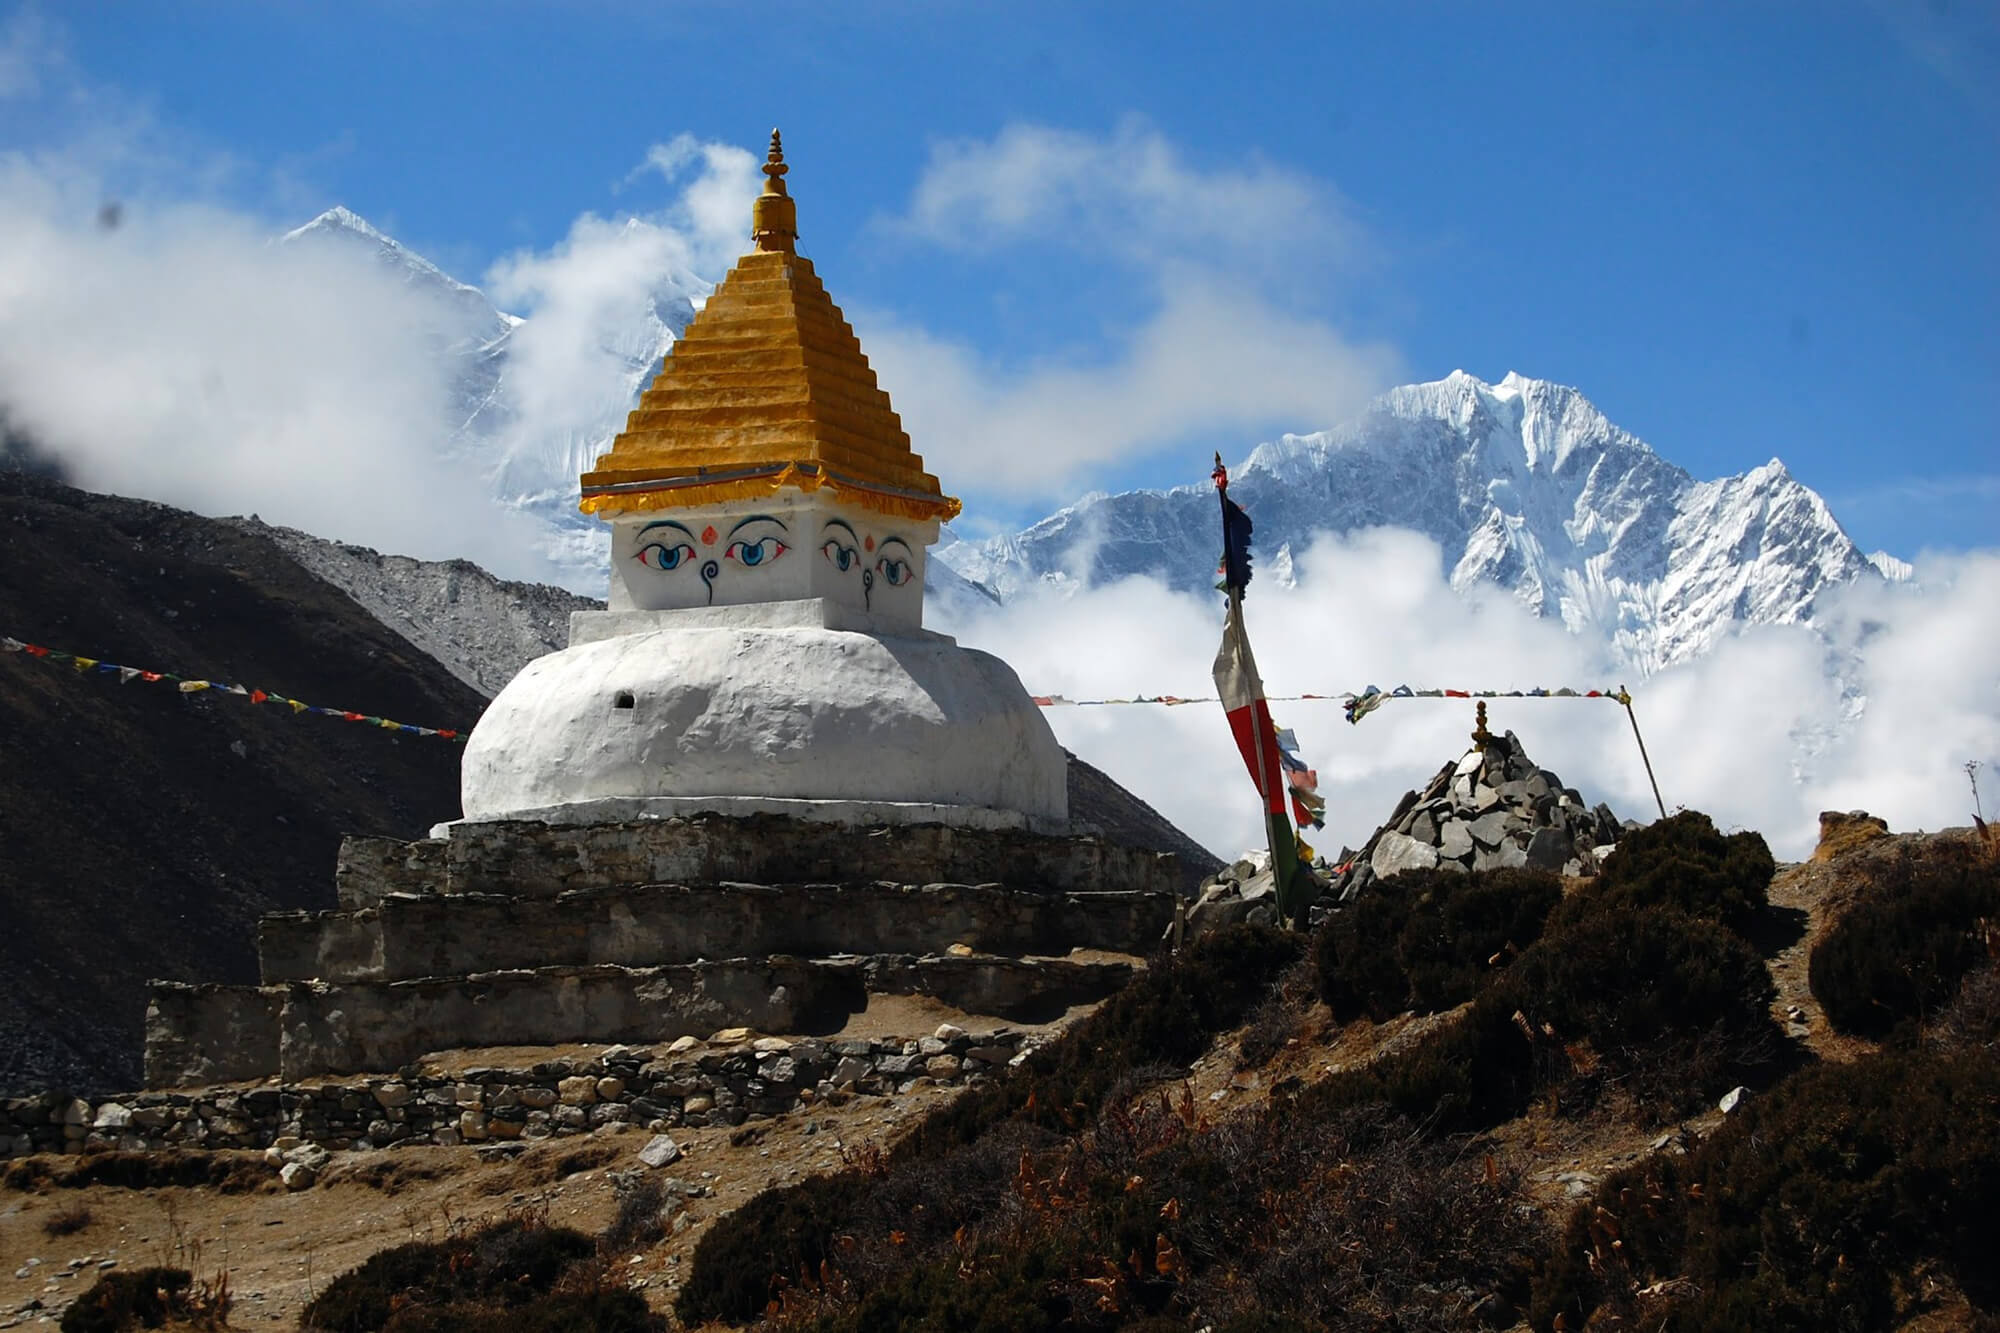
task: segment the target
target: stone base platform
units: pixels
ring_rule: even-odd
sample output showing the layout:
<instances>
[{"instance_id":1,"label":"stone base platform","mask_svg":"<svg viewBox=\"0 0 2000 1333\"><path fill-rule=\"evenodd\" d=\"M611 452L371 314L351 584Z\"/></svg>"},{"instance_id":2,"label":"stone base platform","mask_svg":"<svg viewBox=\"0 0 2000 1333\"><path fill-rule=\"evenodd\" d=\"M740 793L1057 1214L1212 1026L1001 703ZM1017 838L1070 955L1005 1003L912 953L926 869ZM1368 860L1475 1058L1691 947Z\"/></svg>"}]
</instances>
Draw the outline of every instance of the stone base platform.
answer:
<instances>
[{"instance_id":1,"label":"stone base platform","mask_svg":"<svg viewBox=\"0 0 2000 1333\"><path fill-rule=\"evenodd\" d=\"M522 821L458 822L440 826L431 839L408 843L382 838L347 838L335 869L339 907L365 908L387 893L495 893L518 898L552 897L578 889L628 885L947 883L1002 884L1017 891L1042 893L1175 892L1180 880L1175 856L1123 846L1096 837L918 824L855 829L769 814L734 816L706 814L601 825L554 825Z\"/></svg>"},{"instance_id":2,"label":"stone base platform","mask_svg":"<svg viewBox=\"0 0 2000 1333\"><path fill-rule=\"evenodd\" d=\"M144 1040L147 1084L156 1088L392 1070L427 1052L491 1046L661 1042L738 1027L800 1035L834 1032L874 994L928 994L967 1014L1036 1023L1112 993L1130 977L1129 963L1066 961L1076 949L1128 956L1150 954L1172 920L1181 875L1176 858L1095 838L930 825L846 828L776 816L709 815L605 825L458 822L419 842L348 838L336 866L337 911L270 915L259 925L260 986L153 984Z\"/></svg>"},{"instance_id":3,"label":"stone base platform","mask_svg":"<svg viewBox=\"0 0 2000 1333\"><path fill-rule=\"evenodd\" d=\"M1024 1022L1045 1022L1075 1005L1102 999L1123 986L1133 973L1130 963L993 957L882 955L818 960L789 957L748 958L662 967L566 966L387 982L331 983L317 981L258 987L154 982L148 1011L145 1053L148 1085L182 1087L277 1077L290 1081L324 1075L393 1070L431 1051L511 1045L558 1045L577 1042L657 1042L735 1027L796 1034L834 1033L874 995L926 995L962 1011Z\"/></svg>"},{"instance_id":4,"label":"stone base platform","mask_svg":"<svg viewBox=\"0 0 2000 1333\"><path fill-rule=\"evenodd\" d=\"M994 885L724 885L609 886L572 890L551 898L521 898L492 894L384 894L372 906L352 911L277 913L262 918L257 938L264 985L315 980L337 983L392 982L561 965L646 967L722 958L943 953L956 944L986 955L1061 955L1077 947L1143 955L1161 938L1172 918L1172 899L1167 893L1031 893Z\"/></svg>"}]
</instances>

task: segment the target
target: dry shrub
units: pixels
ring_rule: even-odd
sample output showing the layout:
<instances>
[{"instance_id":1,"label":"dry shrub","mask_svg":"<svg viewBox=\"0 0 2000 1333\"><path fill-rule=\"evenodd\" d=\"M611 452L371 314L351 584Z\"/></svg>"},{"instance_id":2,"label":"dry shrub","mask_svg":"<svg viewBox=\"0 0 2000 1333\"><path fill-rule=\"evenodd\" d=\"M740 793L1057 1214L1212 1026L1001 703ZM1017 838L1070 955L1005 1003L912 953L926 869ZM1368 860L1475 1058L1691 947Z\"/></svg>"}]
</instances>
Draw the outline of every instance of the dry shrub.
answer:
<instances>
[{"instance_id":1,"label":"dry shrub","mask_svg":"<svg viewBox=\"0 0 2000 1333\"><path fill-rule=\"evenodd\" d=\"M503 1327L513 1333L581 1329L649 1331L666 1327L637 1294L610 1284L591 1238L573 1230L549 1226L542 1219L514 1217L436 1241L404 1244L377 1253L357 1268L336 1278L302 1313L301 1328L326 1333L463 1333Z\"/></svg>"},{"instance_id":2,"label":"dry shrub","mask_svg":"<svg viewBox=\"0 0 2000 1333\"><path fill-rule=\"evenodd\" d=\"M2000 1054L2000 962L1989 964L1965 977L1952 1003L1939 1014L1931 1032L1933 1041L1946 1049L1965 1048L1982 1050L1990 1054Z\"/></svg>"},{"instance_id":3,"label":"dry shrub","mask_svg":"<svg viewBox=\"0 0 2000 1333\"><path fill-rule=\"evenodd\" d=\"M601 1240L601 1247L606 1253L619 1254L647 1247L661 1240L666 1234L667 1195L659 1180L650 1175L622 1175L614 1173L613 1185L618 1201L617 1211Z\"/></svg>"},{"instance_id":4,"label":"dry shrub","mask_svg":"<svg viewBox=\"0 0 2000 1333\"><path fill-rule=\"evenodd\" d=\"M2000 866L1985 848L1969 840L1937 840L1916 846L1906 845L1871 865L1870 881L1811 952L1809 977L1812 990L1834 1027L1858 1035L1882 1037L1906 1020L1919 1019L1949 1003L1964 975L1991 959L2000 917Z\"/></svg>"},{"instance_id":5,"label":"dry shrub","mask_svg":"<svg viewBox=\"0 0 2000 1333\"><path fill-rule=\"evenodd\" d=\"M75 1300L64 1313L60 1325L62 1333L118 1333L137 1328L159 1328L171 1320L178 1329L209 1330L225 1328L233 1299L226 1274L197 1282L186 1269L156 1267L107 1274Z\"/></svg>"},{"instance_id":6,"label":"dry shrub","mask_svg":"<svg viewBox=\"0 0 2000 1333\"><path fill-rule=\"evenodd\" d=\"M1316 970L1310 961L1301 961L1287 971L1254 1010L1238 1047L1237 1069L1252 1069L1264 1067L1297 1036L1304 1026L1306 1013L1315 997Z\"/></svg>"},{"instance_id":7,"label":"dry shrub","mask_svg":"<svg viewBox=\"0 0 2000 1333\"><path fill-rule=\"evenodd\" d=\"M0 1175L0 1186L18 1190L36 1190L51 1186L68 1189L95 1186L141 1190L172 1187L211 1188L225 1194L272 1192L282 1187L261 1153L226 1151L207 1152L174 1150L141 1152L111 1151L67 1157L57 1163L44 1158L29 1158L10 1163Z\"/></svg>"},{"instance_id":8,"label":"dry shrub","mask_svg":"<svg viewBox=\"0 0 2000 1333\"><path fill-rule=\"evenodd\" d=\"M1375 1110L1311 1119L1282 1108L1211 1122L1163 1091L1105 1119L1094 1136L1045 1153L1024 1153L1013 1172L1012 1204L960 1228L940 1247L924 1249L913 1235L880 1245L864 1234L855 1243L889 1261L831 1309L823 1301L814 1327L830 1332L924 1328L1475 1328L1489 1318L1504 1324L1527 1295L1530 1258L1544 1242L1506 1175L1458 1144L1438 1142Z\"/></svg>"},{"instance_id":9,"label":"dry shrub","mask_svg":"<svg viewBox=\"0 0 2000 1333\"><path fill-rule=\"evenodd\" d=\"M1303 1096L1321 1109L1383 1104L1438 1133L1478 1131L1518 1116L1541 1094L1561 1112L1588 1107L1612 1089L1644 1120L1656 1121L1684 1113L1760 1068L1779 1048L1778 1030L1768 1011L1773 990L1768 972L1752 947L1731 931L1665 907L1600 907L1578 912L1560 910L1547 933L1448 1027L1366 1068L1346 1071L1316 1085Z\"/></svg>"},{"instance_id":10,"label":"dry shrub","mask_svg":"<svg viewBox=\"0 0 2000 1333\"><path fill-rule=\"evenodd\" d=\"M1533 1322L1544 1330L1561 1314L1568 1327L1716 1330L1756 1327L1861 1330L1900 1326L1922 1303L1908 1277L1928 1264L1942 1266L1985 1318L2000 1312L2000 1276L1992 1268L1991 1238L2000 1232L2000 1063L1990 1054L1910 1049L1802 1071L1750 1103L1687 1159L1660 1158L1614 1174L1574 1216L1562 1243L1534 1287Z\"/></svg>"},{"instance_id":11,"label":"dry shrub","mask_svg":"<svg viewBox=\"0 0 2000 1333\"><path fill-rule=\"evenodd\" d=\"M1653 824L1627 831L1594 880L1563 909L1564 913L1598 909L1671 908L1691 917L1712 920L1746 936L1768 905L1768 889L1776 864L1761 834L1749 831L1721 835L1707 815L1697 811L1683 811Z\"/></svg>"},{"instance_id":12,"label":"dry shrub","mask_svg":"<svg viewBox=\"0 0 2000 1333\"><path fill-rule=\"evenodd\" d=\"M94 1218L90 1207L80 1203L74 1203L58 1209L43 1219L42 1228L45 1234L53 1238L71 1235L86 1228Z\"/></svg>"},{"instance_id":13,"label":"dry shrub","mask_svg":"<svg viewBox=\"0 0 2000 1333\"><path fill-rule=\"evenodd\" d=\"M1369 884L1355 900L1331 916L1315 938L1312 951L1321 993L1337 1018L1345 1021L1364 1016L1381 1020L1411 1009L1424 1013L1439 1012L1470 1000L1541 936L1547 917L1562 897L1561 879L1551 874L1520 869L1462 872L1436 869L1410 872Z\"/></svg>"}]
</instances>

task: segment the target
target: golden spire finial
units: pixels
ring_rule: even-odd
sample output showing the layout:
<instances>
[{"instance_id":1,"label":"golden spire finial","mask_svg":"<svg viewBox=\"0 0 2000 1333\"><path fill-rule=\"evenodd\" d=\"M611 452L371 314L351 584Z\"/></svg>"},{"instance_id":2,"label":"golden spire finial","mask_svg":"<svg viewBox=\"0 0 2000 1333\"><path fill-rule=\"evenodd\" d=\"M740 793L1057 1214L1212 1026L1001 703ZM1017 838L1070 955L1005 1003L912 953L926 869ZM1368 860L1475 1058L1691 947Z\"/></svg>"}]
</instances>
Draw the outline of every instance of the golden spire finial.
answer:
<instances>
[{"instance_id":1,"label":"golden spire finial","mask_svg":"<svg viewBox=\"0 0 2000 1333\"><path fill-rule=\"evenodd\" d=\"M780 131L773 128L766 162L761 169L767 178L764 190L753 203L753 242L759 251L793 252L797 237L795 202L788 195L783 178L790 168L784 163Z\"/></svg>"}]
</instances>

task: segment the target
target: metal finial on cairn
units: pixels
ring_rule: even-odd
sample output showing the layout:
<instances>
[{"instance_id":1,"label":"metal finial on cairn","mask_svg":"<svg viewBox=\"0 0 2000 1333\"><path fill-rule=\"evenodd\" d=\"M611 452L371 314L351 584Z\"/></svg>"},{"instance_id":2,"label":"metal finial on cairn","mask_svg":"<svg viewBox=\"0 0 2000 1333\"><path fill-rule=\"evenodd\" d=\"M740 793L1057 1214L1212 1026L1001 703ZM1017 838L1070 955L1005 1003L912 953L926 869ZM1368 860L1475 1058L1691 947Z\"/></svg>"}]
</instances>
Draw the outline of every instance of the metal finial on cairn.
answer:
<instances>
[{"instance_id":1,"label":"metal finial on cairn","mask_svg":"<svg viewBox=\"0 0 2000 1333\"><path fill-rule=\"evenodd\" d=\"M796 204L789 196L783 178L790 168L784 161L780 131L773 128L766 162L761 169L767 178L764 190L753 203L753 240L758 251L793 252L797 237Z\"/></svg>"},{"instance_id":2,"label":"metal finial on cairn","mask_svg":"<svg viewBox=\"0 0 2000 1333\"><path fill-rule=\"evenodd\" d=\"M1476 703L1476 729L1470 736L1476 746L1483 750L1495 739L1487 729L1487 713L1486 704L1483 700Z\"/></svg>"}]
</instances>

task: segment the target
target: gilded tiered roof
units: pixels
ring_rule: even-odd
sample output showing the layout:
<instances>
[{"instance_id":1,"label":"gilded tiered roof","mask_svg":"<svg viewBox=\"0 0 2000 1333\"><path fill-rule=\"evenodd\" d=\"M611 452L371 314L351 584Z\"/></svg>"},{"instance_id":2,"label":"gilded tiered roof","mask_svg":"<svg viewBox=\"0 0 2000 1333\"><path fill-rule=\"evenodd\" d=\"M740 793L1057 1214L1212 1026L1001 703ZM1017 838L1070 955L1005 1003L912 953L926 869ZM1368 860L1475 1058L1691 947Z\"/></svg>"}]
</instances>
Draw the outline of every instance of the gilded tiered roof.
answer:
<instances>
[{"instance_id":1,"label":"gilded tiered roof","mask_svg":"<svg viewBox=\"0 0 2000 1333\"><path fill-rule=\"evenodd\" d=\"M611 448L582 479L582 507L585 512L667 509L769 495L783 487L812 491L824 488L857 505L900 517L950 519L961 507L924 468L849 325L806 259L796 254L795 204L786 191L780 138L773 130L764 191L753 207L754 250L740 259L687 328Z\"/></svg>"}]
</instances>

